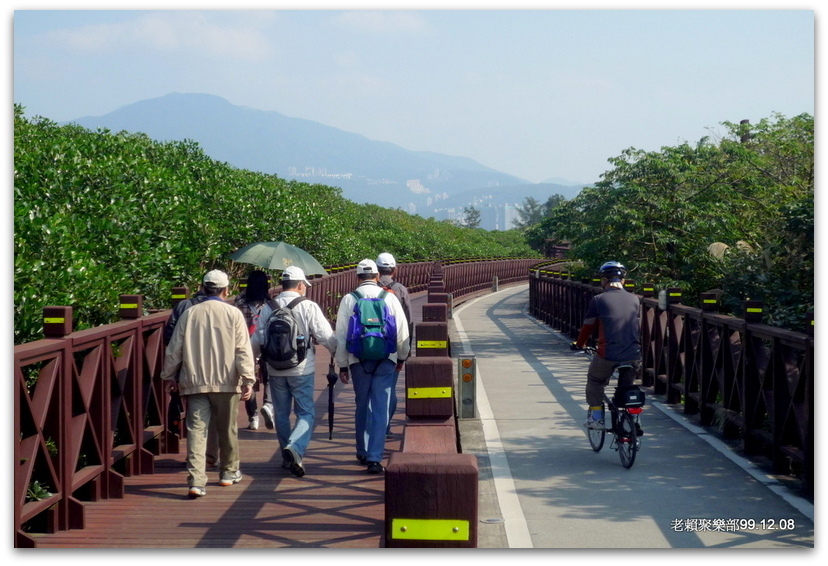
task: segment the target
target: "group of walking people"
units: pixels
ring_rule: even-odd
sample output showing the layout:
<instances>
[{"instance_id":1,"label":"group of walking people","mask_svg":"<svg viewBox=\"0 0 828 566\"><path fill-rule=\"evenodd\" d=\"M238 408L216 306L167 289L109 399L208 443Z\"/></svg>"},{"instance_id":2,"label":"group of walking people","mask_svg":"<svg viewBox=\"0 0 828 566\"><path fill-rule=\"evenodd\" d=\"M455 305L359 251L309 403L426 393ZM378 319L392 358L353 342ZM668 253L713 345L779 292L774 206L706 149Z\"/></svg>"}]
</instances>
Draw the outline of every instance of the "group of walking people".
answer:
<instances>
[{"instance_id":1,"label":"group of walking people","mask_svg":"<svg viewBox=\"0 0 828 566\"><path fill-rule=\"evenodd\" d=\"M267 275L259 269L249 273L246 289L237 296L233 305L228 300L230 282L227 274L217 269L206 273L197 295L178 304L172 312L163 336L167 346L161 378L170 382L169 392L182 396L186 408L188 496L193 499L206 496L207 470L214 465L219 469L219 486L230 486L242 480L238 438L238 405L244 400L250 429L259 428L259 411L267 429L275 428L283 468L300 478L305 475L304 457L315 426L314 388L317 346L325 347L338 364L340 381L355 388L355 457L368 473L381 473L385 442L390 432L390 422L396 410L396 382L410 351L411 328L410 303L407 289L393 278L397 263L390 253L382 253L374 260L364 259L356 266L356 289L341 299L334 328L317 304L306 296L311 284L300 267L290 266L281 272L281 291L272 297ZM387 346L377 357L354 345L354 327L365 299L375 305L378 300L396 335L382 337ZM285 360L274 354L273 329L289 327L293 337ZM264 384L263 405L258 407L256 389ZM287 322L276 325L274 321L282 316Z\"/></svg>"}]
</instances>

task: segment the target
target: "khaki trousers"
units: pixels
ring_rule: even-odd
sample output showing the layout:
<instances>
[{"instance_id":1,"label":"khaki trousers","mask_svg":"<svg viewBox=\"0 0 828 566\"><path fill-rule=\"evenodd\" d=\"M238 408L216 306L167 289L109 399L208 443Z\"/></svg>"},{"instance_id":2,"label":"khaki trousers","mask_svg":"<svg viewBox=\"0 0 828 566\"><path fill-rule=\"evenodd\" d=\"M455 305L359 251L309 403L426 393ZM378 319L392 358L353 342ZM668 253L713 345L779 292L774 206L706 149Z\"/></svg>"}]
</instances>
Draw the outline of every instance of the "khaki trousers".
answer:
<instances>
[{"instance_id":1,"label":"khaki trousers","mask_svg":"<svg viewBox=\"0 0 828 566\"><path fill-rule=\"evenodd\" d=\"M187 408L186 419L187 435L187 466L189 486L205 487L207 482L206 467L206 456L208 440L208 431L215 434L218 444L220 457L219 468L222 473L227 472L233 473L239 469L240 462L237 418L240 393L207 393L186 396Z\"/></svg>"}]
</instances>

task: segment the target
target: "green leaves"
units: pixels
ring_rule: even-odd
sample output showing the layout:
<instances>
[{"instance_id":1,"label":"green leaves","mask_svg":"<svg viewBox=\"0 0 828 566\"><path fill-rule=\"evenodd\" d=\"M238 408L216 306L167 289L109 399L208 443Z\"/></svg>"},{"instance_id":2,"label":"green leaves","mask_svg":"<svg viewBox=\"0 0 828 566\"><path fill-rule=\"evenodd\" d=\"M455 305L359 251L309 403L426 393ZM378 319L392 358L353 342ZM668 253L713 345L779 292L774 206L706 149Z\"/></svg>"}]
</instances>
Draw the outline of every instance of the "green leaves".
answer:
<instances>
[{"instance_id":1,"label":"green leaves","mask_svg":"<svg viewBox=\"0 0 828 566\"><path fill-rule=\"evenodd\" d=\"M792 319L789 313L796 309L803 313L813 308L813 204L814 193L813 118L805 114L788 120L778 115L754 125L725 123L730 135L716 144L705 138L696 145L683 144L648 153L631 147L610 161L614 166L595 186L584 189L578 197L555 208L550 217L526 232L533 246L548 238L571 241L574 256L590 267L611 259L625 263L636 280L684 287L684 296L691 298L706 290L719 287L729 293L735 305L747 298L763 298L772 314L776 322ZM715 241L730 246L724 261L717 261L706 250ZM741 240L765 251L760 256L739 251L735 244Z\"/></svg>"},{"instance_id":2,"label":"green leaves","mask_svg":"<svg viewBox=\"0 0 828 566\"><path fill-rule=\"evenodd\" d=\"M169 308L169 288L183 284L195 289L203 272L214 267L227 269L233 279L243 276L250 266L232 264L227 256L238 248L256 241L283 240L305 249L325 265L347 264L388 250L401 261L416 261L444 257L481 256L530 256L534 253L521 241L503 241L487 232L464 230L393 210L346 201L338 188L287 181L274 176L238 169L211 159L192 141L155 142L142 133L91 131L72 125L61 126L44 119L25 120L21 107L15 105L14 148L15 344L41 338L42 307L52 305L73 306L78 329L108 323L116 319L119 294L141 294L146 309Z\"/></svg>"}]
</instances>

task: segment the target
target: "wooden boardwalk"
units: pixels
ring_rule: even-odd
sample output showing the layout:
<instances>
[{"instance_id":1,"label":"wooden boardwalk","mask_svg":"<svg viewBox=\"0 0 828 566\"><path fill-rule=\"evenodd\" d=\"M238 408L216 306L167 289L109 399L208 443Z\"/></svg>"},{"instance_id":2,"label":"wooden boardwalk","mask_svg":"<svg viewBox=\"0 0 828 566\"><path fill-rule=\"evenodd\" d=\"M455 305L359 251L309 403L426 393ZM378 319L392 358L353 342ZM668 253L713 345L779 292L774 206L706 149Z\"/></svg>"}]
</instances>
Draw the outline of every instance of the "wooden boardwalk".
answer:
<instances>
[{"instance_id":1,"label":"wooden boardwalk","mask_svg":"<svg viewBox=\"0 0 828 566\"><path fill-rule=\"evenodd\" d=\"M218 471L210 471L206 497L194 501L187 498L186 471L184 467L186 443L182 441L180 453L157 456L154 474L125 478L125 498L86 503L85 528L35 536L40 548L90 547L99 548L241 548L286 547L341 548L376 548L384 546L384 474L370 475L355 459L353 416L354 410L353 387L336 383L333 440L328 440L328 392L326 376L330 357L324 347L317 350L316 408L316 428L304 460L306 475L300 479L282 468L275 431L266 429L262 423L257 431L248 430L246 414L242 404L239 411L239 431L243 478L239 484L222 488L218 483ZM392 425L393 439L386 443L386 456L400 448L404 419L403 374L398 385L400 404Z\"/></svg>"}]
</instances>

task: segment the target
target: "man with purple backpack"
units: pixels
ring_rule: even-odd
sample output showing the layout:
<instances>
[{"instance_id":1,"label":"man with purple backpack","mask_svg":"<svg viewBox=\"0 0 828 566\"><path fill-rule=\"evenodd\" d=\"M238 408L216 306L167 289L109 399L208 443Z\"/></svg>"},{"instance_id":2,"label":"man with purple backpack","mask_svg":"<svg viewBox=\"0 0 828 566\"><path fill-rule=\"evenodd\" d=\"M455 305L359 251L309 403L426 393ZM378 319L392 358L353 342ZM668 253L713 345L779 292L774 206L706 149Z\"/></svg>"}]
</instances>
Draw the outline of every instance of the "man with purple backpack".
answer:
<instances>
[{"instance_id":1,"label":"man with purple backpack","mask_svg":"<svg viewBox=\"0 0 828 566\"><path fill-rule=\"evenodd\" d=\"M340 369L340 380L347 385L352 379L356 399L355 420L356 456L359 463L367 466L367 473L381 473L384 469L381 463L384 453L390 406L395 377L410 353L408 322L401 303L397 297L380 286L377 264L373 260L363 259L356 268L359 285L355 291L344 296L340 302L336 322L336 362Z\"/></svg>"}]
</instances>

